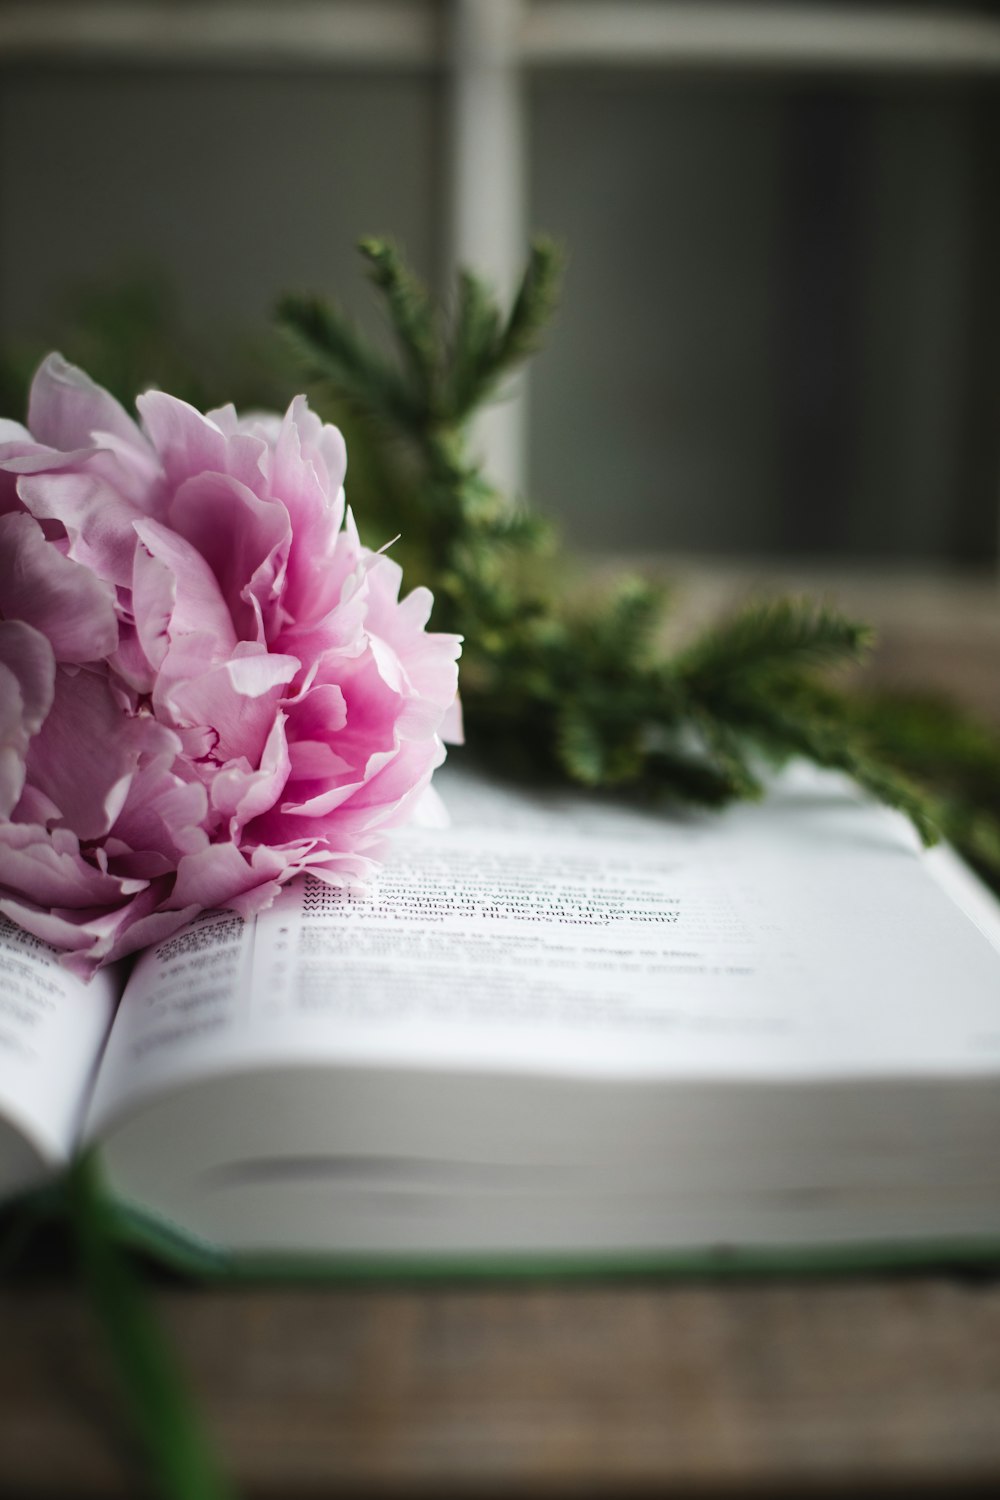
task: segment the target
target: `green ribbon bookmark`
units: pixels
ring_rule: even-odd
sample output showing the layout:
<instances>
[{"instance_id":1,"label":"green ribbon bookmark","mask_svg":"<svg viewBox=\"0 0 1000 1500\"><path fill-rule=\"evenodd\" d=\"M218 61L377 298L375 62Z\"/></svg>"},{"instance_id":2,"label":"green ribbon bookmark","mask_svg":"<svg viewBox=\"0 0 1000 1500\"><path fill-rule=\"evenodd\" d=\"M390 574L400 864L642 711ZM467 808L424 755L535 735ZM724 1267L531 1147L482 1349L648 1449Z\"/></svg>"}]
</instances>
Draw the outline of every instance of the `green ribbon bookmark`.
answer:
<instances>
[{"instance_id":1,"label":"green ribbon bookmark","mask_svg":"<svg viewBox=\"0 0 1000 1500\"><path fill-rule=\"evenodd\" d=\"M187 1382L158 1323L136 1270L117 1240L115 1226L93 1160L85 1156L72 1165L66 1179L67 1204L76 1245L82 1282L104 1331L123 1396L146 1457L152 1483L165 1500L234 1500L235 1491L224 1477L187 1386Z\"/></svg>"}]
</instances>

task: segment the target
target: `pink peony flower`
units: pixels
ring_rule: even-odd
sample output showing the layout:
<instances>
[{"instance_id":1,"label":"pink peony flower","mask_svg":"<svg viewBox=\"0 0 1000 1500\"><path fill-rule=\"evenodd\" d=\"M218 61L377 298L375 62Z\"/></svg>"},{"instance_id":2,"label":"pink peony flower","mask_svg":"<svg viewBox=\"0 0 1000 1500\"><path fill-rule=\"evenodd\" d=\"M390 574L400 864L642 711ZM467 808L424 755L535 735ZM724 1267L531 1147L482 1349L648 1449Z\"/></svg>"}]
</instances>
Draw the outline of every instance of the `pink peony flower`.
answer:
<instances>
[{"instance_id":1,"label":"pink peony flower","mask_svg":"<svg viewBox=\"0 0 1000 1500\"><path fill-rule=\"evenodd\" d=\"M362 546L342 492L346 458L342 436L295 398L284 417L238 418L232 406L204 415L159 390L140 396L141 430L112 397L54 354L35 375L27 426L0 420L0 912L67 953L70 966L83 973L167 935L206 907L228 906L248 915L270 903L283 883L302 870L334 883L370 875L386 829L409 818L445 754L442 739L461 737L456 696L459 637L426 632L432 597L424 588L398 599L402 571L391 559Z\"/></svg>"}]
</instances>

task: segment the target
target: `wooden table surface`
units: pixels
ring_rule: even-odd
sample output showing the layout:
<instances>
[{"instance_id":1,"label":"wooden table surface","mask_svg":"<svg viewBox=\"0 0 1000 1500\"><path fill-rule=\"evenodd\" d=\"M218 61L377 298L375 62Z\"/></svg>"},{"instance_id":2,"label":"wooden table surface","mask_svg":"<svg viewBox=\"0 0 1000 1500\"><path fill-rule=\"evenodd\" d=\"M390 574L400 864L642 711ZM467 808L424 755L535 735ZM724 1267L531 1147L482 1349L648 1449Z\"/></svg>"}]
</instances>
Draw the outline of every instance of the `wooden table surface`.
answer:
<instances>
[{"instance_id":1,"label":"wooden table surface","mask_svg":"<svg viewBox=\"0 0 1000 1500\"><path fill-rule=\"evenodd\" d=\"M940 1274L886 1278L675 1283L337 1287L318 1289L161 1289L156 1301L241 1495L279 1499L325 1495L546 1496L713 1495L856 1492L859 1487L899 1493L1000 1491L1000 1278L970 1279ZM138 1492L120 1418L87 1310L67 1288L40 1288L0 1298L0 1494L13 1497L131 1496Z\"/></svg>"},{"instance_id":2,"label":"wooden table surface","mask_svg":"<svg viewBox=\"0 0 1000 1500\"><path fill-rule=\"evenodd\" d=\"M723 1281L443 1284L226 1289L155 1282L153 1297L240 1495L288 1500L331 1495L554 1496L845 1494L867 1486L887 1495L1000 1493L1000 1266L994 1271ZM67 1283L51 1278L0 1289L0 1497L134 1496L143 1491L102 1345L85 1304ZM884 646L875 670L886 679L949 686L1000 722L1000 605L989 587L944 589L935 581L909 581L902 587L853 577L838 591L847 604L881 624ZM741 593L746 571L701 579L696 596L705 610Z\"/></svg>"}]
</instances>

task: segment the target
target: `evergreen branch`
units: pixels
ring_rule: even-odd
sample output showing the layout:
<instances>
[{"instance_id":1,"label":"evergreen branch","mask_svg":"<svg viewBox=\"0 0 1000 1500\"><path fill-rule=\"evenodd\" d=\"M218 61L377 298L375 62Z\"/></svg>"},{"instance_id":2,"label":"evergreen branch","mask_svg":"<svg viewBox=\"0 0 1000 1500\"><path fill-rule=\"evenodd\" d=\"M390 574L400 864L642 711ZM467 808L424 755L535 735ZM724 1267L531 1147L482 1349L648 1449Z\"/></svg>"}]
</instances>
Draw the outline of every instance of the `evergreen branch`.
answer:
<instances>
[{"instance_id":1,"label":"evergreen branch","mask_svg":"<svg viewBox=\"0 0 1000 1500\"><path fill-rule=\"evenodd\" d=\"M908 814L926 842L942 831L1000 874L1000 742L993 733L974 734L960 722L933 732L933 715L883 709L829 688L824 674L863 655L871 639L869 629L820 604L794 598L751 604L670 658L659 645L664 599L649 584L625 580L605 597L576 606L553 565L551 527L498 495L466 453L467 426L474 411L535 345L555 299L560 255L545 241L537 243L507 318L482 280L463 273L448 335L424 291L389 246L369 241L364 248L399 344L401 369L371 351L339 313L309 299L286 299L281 314L311 378L378 427L380 513L389 533L401 525L409 578L429 585L435 597L435 627L463 634L462 691L468 744L495 764L518 773L711 806L763 794L762 758L780 762L796 754L845 772L880 800ZM385 445L386 432L405 442Z\"/></svg>"},{"instance_id":2,"label":"evergreen branch","mask_svg":"<svg viewBox=\"0 0 1000 1500\"><path fill-rule=\"evenodd\" d=\"M816 605L809 600L781 599L751 605L708 631L681 655L676 671L692 693L701 697L758 688L768 676L790 677L805 670L821 669L859 659L871 643L871 630L841 616L824 605Z\"/></svg>"},{"instance_id":3,"label":"evergreen branch","mask_svg":"<svg viewBox=\"0 0 1000 1500\"><path fill-rule=\"evenodd\" d=\"M966 859L978 869L988 883L1000 894L1000 819L961 802L945 805L942 817L942 826L946 836Z\"/></svg>"},{"instance_id":4,"label":"evergreen branch","mask_svg":"<svg viewBox=\"0 0 1000 1500\"><path fill-rule=\"evenodd\" d=\"M452 337L448 393L448 414L452 421L459 422L482 402L494 385L496 377L496 352L500 331L500 313L495 301L483 282L466 270L459 273L459 290Z\"/></svg>"},{"instance_id":5,"label":"evergreen branch","mask_svg":"<svg viewBox=\"0 0 1000 1500\"><path fill-rule=\"evenodd\" d=\"M913 775L941 784L1000 813L1000 735L941 696L884 691L876 695L861 692L842 705L884 755L908 768Z\"/></svg>"},{"instance_id":6,"label":"evergreen branch","mask_svg":"<svg viewBox=\"0 0 1000 1500\"><path fill-rule=\"evenodd\" d=\"M603 738L589 718L573 703L563 704L557 719L557 755L571 779L589 787L598 787L608 780L608 756Z\"/></svg>"},{"instance_id":7,"label":"evergreen branch","mask_svg":"<svg viewBox=\"0 0 1000 1500\"><path fill-rule=\"evenodd\" d=\"M496 361L500 370L507 369L524 360L539 347L543 331L551 321L557 304L564 263L563 253L553 240L540 236L532 242L525 272L517 292L496 353Z\"/></svg>"},{"instance_id":8,"label":"evergreen branch","mask_svg":"<svg viewBox=\"0 0 1000 1500\"><path fill-rule=\"evenodd\" d=\"M427 419L427 404L416 397L398 371L376 352L346 317L316 297L288 294L279 302L278 320L297 355L305 378L328 390L336 401L344 401L363 418L408 430L420 430Z\"/></svg>"},{"instance_id":9,"label":"evergreen branch","mask_svg":"<svg viewBox=\"0 0 1000 1500\"><path fill-rule=\"evenodd\" d=\"M508 319L504 321L493 293L479 278L467 271L459 272L459 296L453 333L448 412L454 422L462 421L494 393L501 380L537 348L543 327L549 322L556 302L561 269L561 255L552 242L542 239L534 243Z\"/></svg>"},{"instance_id":10,"label":"evergreen branch","mask_svg":"<svg viewBox=\"0 0 1000 1500\"><path fill-rule=\"evenodd\" d=\"M405 265L398 250L389 241L371 238L362 241L359 248L368 261L372 281L385 298L392 327L417 389L423 384L429 393L436 390L439 372L439 345L434 307L429 292Z\"/></svg>"},{"instance_id":11,"label":"evergreen branch","mask_svg":"<svg viewBox=\"0 0 1000 1500\"><path fill-rule=\"evenodd\" d=\"M821 767L843 771L881 802L905 814L913 823L922 841L927 845L935 844L941 836L943 819L941 810L934 796L918 786L902 772L880 759L850 724L821 714L810 714L807 709L783 709L776 702L760 699L747 716L746 730L764 749L783 757L799 753Z\"/></svg>"},{"instance_id":12,"label":"evergreen branch","mask_svg":"<svg viewBox=\"0 0 1000 1500\"><path fill-rule=\"evenodd\" d=\"M694 713L692 717L703 741L711 762L730 788L730 800L741 799L757 800L763 795L764 787L759 774L750 764L752 743L729 724L709 714Z\"/></svg>"},{"instance_id":13,"label":"evergreen branch","mask_svg":"<svg viewBox=\"0 0 1000 1500\"><path fill-rule=\"evenodd\" d=\"M637 783L636 792L650 800L669 801L717 810L748 794L740 791L740 785L718 764L678 750L654 749L647 754L644 778Z\"/></svg>"},{"instance_id":14,"label":"evergreen branch","mask_svg":"<svg viewBox=\"0 0 1000 1500\"><path fill-rule=\"evenodd\" d=\"M861 693L841 701L841 712L867 737L881 759L899 768L905 775L932 789L939 808L942 832L1000 893L1000 733L941 696L885 691Z\"/></svg>"},{"instance_id":15,"label":"evergreen branch","mask_svg":"<svg viewBox=\"0 0 1000 1500\"><path fill-rule=\"evenodd\" d=\"M661 623L664 607L664 589L640 577L625 575L615 581L608 595L596 610L592 591L585 609L577 620L577 630L592 652L606 663L612 672L620 671L623 662L627 662L633 671L651 663L656 655L656 636Z\"/></svg>"}]
</instances>

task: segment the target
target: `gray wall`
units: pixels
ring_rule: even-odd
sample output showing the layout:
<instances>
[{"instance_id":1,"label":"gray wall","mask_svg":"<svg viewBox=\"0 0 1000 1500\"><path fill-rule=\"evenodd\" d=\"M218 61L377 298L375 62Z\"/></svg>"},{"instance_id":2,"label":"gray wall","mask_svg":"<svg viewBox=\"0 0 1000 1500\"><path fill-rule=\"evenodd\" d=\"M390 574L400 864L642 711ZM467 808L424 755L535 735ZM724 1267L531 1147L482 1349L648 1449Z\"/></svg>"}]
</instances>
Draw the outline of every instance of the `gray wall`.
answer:
<instances>
[{"instance_id":1,"label":"gray wall","mask_svg":"<svg viewBox=\"0 0 1000 1500\"><path fill-rule=\"evenodd\" d=\"M290 74L200 70L190 72L82 67L23 68L0 74L0 328L5 336L37 326L67 281L99 278L140 263L158 263L171 272L189 322L203 327L263 322L281 291L294 288L333 292L361 310L366 304L354 246L361 235L387 231L402 241L417 266L426 271L438 263L438 109L434 80L420 75Z\"/></svg>"}]
</instances>

